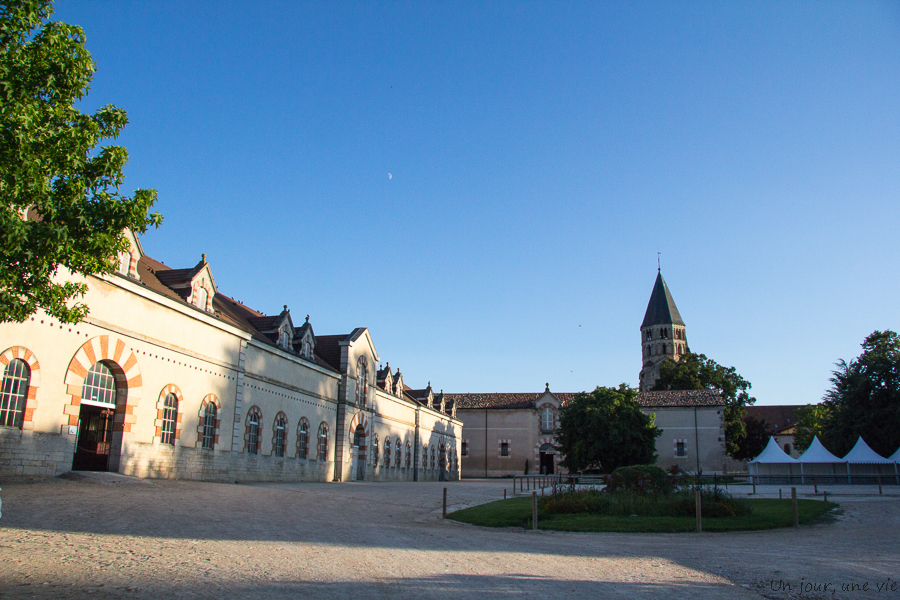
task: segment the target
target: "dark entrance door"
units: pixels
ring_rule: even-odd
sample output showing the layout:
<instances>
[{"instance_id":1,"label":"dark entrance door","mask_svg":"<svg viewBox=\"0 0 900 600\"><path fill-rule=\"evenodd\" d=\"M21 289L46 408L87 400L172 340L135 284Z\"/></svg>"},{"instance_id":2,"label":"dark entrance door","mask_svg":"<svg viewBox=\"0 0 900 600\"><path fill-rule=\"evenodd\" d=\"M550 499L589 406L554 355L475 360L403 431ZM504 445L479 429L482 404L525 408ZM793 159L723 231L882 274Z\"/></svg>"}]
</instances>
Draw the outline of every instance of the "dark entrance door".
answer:
<instances>
[{"instance_id":1,"label":"dark entrance door","mask_svg":"<svg viewBox=\"0 0 900 600\"><path fill-rule=\"evenodd\" d=\"M541 452L540 455L540 472L546 475L550 475L554 474L554 455L549 453Z\"/></svg>"},{"instance_id":2,"label":"dark entrance door","mask_svg":"<svg viewBox=\"0 0 900 600\"><path fill-rule=\"evenodd\" d=\"M110 448L112 439L113 409L86 405L82 405L80 411L80 422L72 470L103 471L108 471Z\"/></svg>"}]
</instances>

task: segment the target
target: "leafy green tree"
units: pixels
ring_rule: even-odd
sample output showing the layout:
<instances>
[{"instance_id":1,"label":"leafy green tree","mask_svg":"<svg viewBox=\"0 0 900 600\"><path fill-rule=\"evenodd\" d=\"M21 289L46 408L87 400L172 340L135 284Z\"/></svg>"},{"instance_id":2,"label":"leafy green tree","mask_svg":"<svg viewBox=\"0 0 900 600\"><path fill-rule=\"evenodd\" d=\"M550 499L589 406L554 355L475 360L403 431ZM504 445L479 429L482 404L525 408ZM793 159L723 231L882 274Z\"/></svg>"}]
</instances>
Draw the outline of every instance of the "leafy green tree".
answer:
<instances>
[{"instance_id":1,"label":"leafy green tree","mask_svg":"<svg viewBox=\"0 0 900 600\"><path fill-rule=\"evenodd\" d=\"M655 463L655 439L662 433L653 423L653 419L641 411L637 401L637 391L622 383L618 388L598 387L593 392L578 394L575 399L561 410L556 440L561 452L565 457L561 464L571 471L599 470L608 473L621 466Z\"/></svg>"},{"instance_id":2,"label":"leafy green tree","mask_svg":"<svg viewBox=\"0 0 900 600\"><path fill-rule=\"evenodd\" d=\"M841 457L852 448L861 435L868 445L883 456L890 456L900 446L900 337L895 331L874 331L862 343L863 353L848 364L843 360L839 361L831 379L832 386L825 396L826 417L822 429L822 443L834 453Z\"/></svg>"},{"instance_id":3,"label":"leafy green tree","mask_svg":"<svg viewBox=\"0 0 900 600\"><path fill-rule=\"evenodd\" d=\"M745 416L744 420L745 432L745 436L740 440L738 449L735 453L733 457L739 460L751 460L758 456L765 448L768 443L771 436L768 423L764 420L749 416Z\"/></svg>"},{"instance_id":4,"label":"leafy green tree","mask_svg":"<svg viewBox=\"0 0 900 600\"><path fill-rule=\"evenodd\" d=\"M51 0L10 0L0 4L0 321L22 321L39 309L64 322L78 322L89 311L84 304L69 302L86 291L86 284L55 279L59 269L82 275L114 273L120 252L129 248L125 229L143 233L150 224L158 226L162 217L147 213L157 197L155 190L137 190L130 197L120 192L128 151L118 146L97 147L101 141L117 137L127 122L126 112L110 104L87 116L73 106L86 95L96 66L84 46L85 37L81 27L50 21Z\"/></svg>"},{"instance_id":5,"label":"leafy green tree","mask_svg":"<svg viewBox=\"0 0 900 600\"><path fill-rule=\"evenodd\" d=\"M824 404L818 404L814 405L806 405L797 409L797 422L793 436L795 449L801 453L807 450L816 436L822 438L824 425L828 418L828 407Z\"/></svg>"},{"instance_id":6,"label":"leafy green tree","mask_svg":"<svg viewBox=\"0 0 900 600\"><path fill-rule=\"evenodd\" d=\"M718 391L725 402L724 419L727 452L729 456L736 457L740 450L741 441L746 435L746 426L744 420L746 406L755 403L756 399L750 396L747 390L752 387L750 383L737 374L734 367L723 367L704 355L687 352L677 361L667 360L660 365L660 375L652 390L686 390L709 389Z\"/></svg>"}]
</instances>

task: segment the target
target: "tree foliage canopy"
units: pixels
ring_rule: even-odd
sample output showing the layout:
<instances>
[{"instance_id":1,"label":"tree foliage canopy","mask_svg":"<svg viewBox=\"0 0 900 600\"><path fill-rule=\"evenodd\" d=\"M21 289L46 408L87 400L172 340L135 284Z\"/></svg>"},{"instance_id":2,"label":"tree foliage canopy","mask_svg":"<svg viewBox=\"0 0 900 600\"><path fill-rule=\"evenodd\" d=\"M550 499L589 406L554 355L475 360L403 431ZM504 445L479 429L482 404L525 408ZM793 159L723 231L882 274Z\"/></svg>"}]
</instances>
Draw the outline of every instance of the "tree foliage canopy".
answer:
<instances>
[{"instance_id":1,"label":"tree foliage canopy","mask_svg":"<svg viewBox=\"0 0 900 600\"><path fill-rule=\"evenodd\" d=\"M801 453L807 450L816 436L822 437L824 424L828 418L828 407L824 404L802 406L797 409L797 421L793 437L796 450Z\"/></svg>"},{"instance_id":2,"label":"tree foliage canopy","mask_svg":"<svg viewBox=\"0 0 900 600\"><path fill-rule=\"evenodd\" d=\"M825 419L822 429L822 442L828 449L839 456L846 454L861 436L872 449L883 456L890 456L900 446L900 336L891 330L872 332L862 343L863 353L848 364L843 360L839 361L831 379L832 387L826 393L824 400Z\"/></svg>"},{"instance_id":3,"label":"tree foliage canopy","mask_svg":"<svg viewBox=\"0 0 900 600\"><path fill-rule=\"evenodd\" d=\"M60 266L82 275L114 273L119 253L129 248L125 229L143 233L150 224L159 225L161 216L147 213L157 197L154 190L136 190L131 197L120 193L128 151L118 146L97 147L102 141L117 137L127 122L126 112L110 104L87 116L73 106L86 95L96 66L84 46L85 37L81 27L50 21L51 0L11 0L0 4L0 321L23 321L39 308L63 322L77 322L87 314L87 306L68 303L85 292L85 284L52 280Z\"/></svg>"},{"instance_id":4,"label":"tree foliage canopy","mask_svg":"<svg viewBox=\"0 0 900 600\"><path fill-rule=\"evenodd\" d=\"M578 394L574 400L562 409L556 434L556 441L565 458L561 464L571 471L599 470L608 474L620 466L655 463L655 439L662 433L653 423L653 419L641 411L637 401L637 391L622 383L618 388L598 387L593 392Z\"/></svg>"},{"instance_id":5,"label":"tree foliage canopy","mask_svg":"<svg viewBox=\"0 0 900 600\"><path fill-rule=\"evenodd\" d=\"M724 417L727 451L728 455L736 458L740 451L740 443L746 436L746 426L743 420L746 406L755 403L756 399L750 396L747 390L751 388L751 384L737 373L734 367L723 367L704 355L688 352L680 356L679 361L667 360L660 365L660 375L652 390L688 390L709 389L719 391L725 403Z\"/></svg>"},{"instance_id":6,"label":"tree foliage canopy","mask_svg":"<svg viewBox=\"0 0 900 600\"><path fill-rule=\"evenodd\" d=\"M771 436L769 431L769 427L767 421L750 416L743 418L745 429L745 436L741 441L738 448L733 457L738 460L751 460L760 455L768 443Z\"/></svg>"}]
</instances>

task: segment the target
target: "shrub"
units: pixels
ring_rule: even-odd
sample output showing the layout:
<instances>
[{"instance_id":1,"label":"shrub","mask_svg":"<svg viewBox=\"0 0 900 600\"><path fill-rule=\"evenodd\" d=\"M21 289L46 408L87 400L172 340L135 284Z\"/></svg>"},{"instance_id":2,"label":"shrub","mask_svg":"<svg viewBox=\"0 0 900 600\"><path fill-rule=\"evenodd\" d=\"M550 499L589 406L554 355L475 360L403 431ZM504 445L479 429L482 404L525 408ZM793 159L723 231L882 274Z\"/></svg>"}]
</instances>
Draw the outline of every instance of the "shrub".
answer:
<instances>
[{"instance_id":1,"label":"shrub","mask_svg":"<svg viewBox=\"0 0 900 600\"><path fill-rule=\"evenodd\" d=\"M606 492L613 493L629 492L636 494L666 494L672 491L672 483L666 471L654 465L635 465L637 466L620 467L607 477L606 484Z\"/></svg>"},{"instance_id":2,"label":"shrub","mask_svg":"<svg viewBox=\"0 0 900 600\"><path fill-rule=\"evenodd\" d=\"M695 495L693 491L683 490L665 494L646 494L629 492L605 493L594 490L575 491L552 495L541 506L549 514L567 514L586 513L613 516L691 517L695 516ZM703 516L708 517L748 516L752 511L751 503L744 499L733 498L721 490L704 490L701 497Z\"/></svg>"}]
</instances>

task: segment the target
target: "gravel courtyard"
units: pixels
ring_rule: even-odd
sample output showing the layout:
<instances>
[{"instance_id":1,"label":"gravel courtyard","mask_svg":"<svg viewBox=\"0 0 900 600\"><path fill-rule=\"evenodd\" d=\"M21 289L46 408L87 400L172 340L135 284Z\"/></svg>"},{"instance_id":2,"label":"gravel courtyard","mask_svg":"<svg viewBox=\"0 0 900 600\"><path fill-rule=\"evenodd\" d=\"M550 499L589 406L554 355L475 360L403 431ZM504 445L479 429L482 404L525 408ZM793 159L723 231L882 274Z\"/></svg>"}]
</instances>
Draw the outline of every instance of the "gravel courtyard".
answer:
<instances>
[{"instance_id":1,"label":"gravel courtyard","mask_svg":"<svg viewBox=\"0 0 900 600\"><path fill-rule=\"evenodd\" d=\"M134 479L115 474L29 483L2 483L3 514L0 524L0 598L398 598L697 598L900 598L900 587L877 590L878 584L900 581L900 499L837 499L843 510L836 523L791 529L731 534L581 534L484 529L441 520L441 483L258 484L248 485ZM501 498L509 480L449 483L449 510ZM802 583L829 584L826 593L798 592ZM868 583L868 591L841 591L841 584ZM781 580L793 586L793 592L775 591Z\"/></svg>"}]
</instances>

